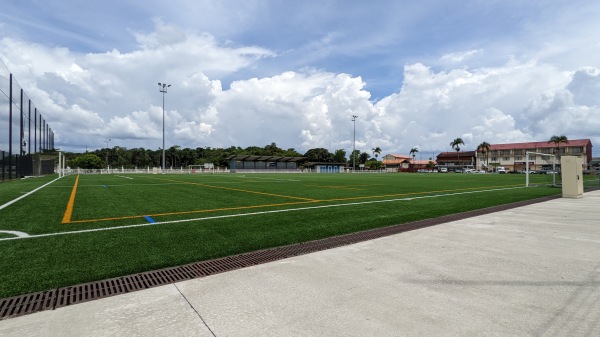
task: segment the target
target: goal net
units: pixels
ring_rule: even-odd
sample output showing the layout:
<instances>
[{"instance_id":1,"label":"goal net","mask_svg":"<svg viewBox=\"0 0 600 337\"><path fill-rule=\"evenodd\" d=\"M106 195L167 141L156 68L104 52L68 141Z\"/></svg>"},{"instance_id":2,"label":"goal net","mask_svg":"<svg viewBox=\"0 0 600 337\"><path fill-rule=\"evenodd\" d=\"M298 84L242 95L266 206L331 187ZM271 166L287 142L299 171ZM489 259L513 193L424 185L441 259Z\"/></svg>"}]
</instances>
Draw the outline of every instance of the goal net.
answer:
<instances>
[{"instance_id":1,"label":"goal net","mask_svg":"<svg viewBox=\"0 0 600 337\"><path fill-rule=\"evenodd\" d=\"M32 171L26 175L39 176L46 175L55 173L55 161L58 157L58 155L50 155L34 154L30 156L31 158L31 167L27 167Z\"/></svg>"},{"instance_id":2,"label":"goal net","mask_svg":"<svg viewBox=\"0 0 600 337\"><path fill-rule=\"evenodd\" d=\"M212 163L204 163L206 164L194 165L189 165L188 167L189 173L206 173L206 172L210 173L214 173L214 164Z\"/></svg>"},{"instance_id":3,"label":"goal net","mask_svg":"<svg viewBox=\"0 0 600 337\"><path fill-rule=\"evenodd\" d=\"M556 162L556 156L553 154L533 152L526 152L525 164L526 184L525 182L526 187L544 185L558 186L561 182L560 179L560 175L557 169Z\"/></svg>"}]
</instances>

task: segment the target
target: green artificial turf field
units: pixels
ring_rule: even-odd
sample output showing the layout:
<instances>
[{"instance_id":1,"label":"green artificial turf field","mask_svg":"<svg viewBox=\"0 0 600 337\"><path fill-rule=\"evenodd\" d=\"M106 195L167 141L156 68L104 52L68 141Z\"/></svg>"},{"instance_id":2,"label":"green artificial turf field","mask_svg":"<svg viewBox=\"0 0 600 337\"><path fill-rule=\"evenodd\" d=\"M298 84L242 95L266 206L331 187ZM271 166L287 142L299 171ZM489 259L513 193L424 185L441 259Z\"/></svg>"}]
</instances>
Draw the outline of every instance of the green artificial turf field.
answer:
<instances>
[{"instance_id":1,"label":"green artificial turf field","mask_svg":"<svg viewBox=\"0 0 600 337\"><path fill-rule=\"evenodd\" d=\"M71 175L59 179L55 176L27 179L0 184L0 298L120 276L246 252L428 218L561 193L561 189L545 187L549 179L543 175L532 176L532 182L539 182L543 187L524 188L524 175L472 174L274 174L93 175Z\"/></svg>"}]
</instances>

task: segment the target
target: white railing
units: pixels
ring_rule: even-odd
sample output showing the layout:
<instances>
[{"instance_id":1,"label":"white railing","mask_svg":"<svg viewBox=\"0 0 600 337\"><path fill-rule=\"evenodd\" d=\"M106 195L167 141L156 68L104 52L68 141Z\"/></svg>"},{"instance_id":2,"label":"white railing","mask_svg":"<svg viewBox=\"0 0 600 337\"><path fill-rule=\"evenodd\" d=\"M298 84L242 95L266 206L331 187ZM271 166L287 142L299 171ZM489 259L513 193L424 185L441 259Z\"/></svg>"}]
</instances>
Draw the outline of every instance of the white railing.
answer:
<instances>
[{"instance_id":1,"label":"white railing","mask_svg":"<svg viewBox=\"0 0 600 337\"><path fill-rule=\"evenodd\" d=\"M170 168L163 170L160 168L144 168L126 169L122 168L86 169L77 168L73 169L69 168L62 169L57 169L56 172L60 174L164 174L202 174L225 173L229 173L229 169L207 169L203 170L183 168Z\"/></svg>"},{"instance_id":2,"label":"white railing","mask_svg":"<svg viewBox=\"0 0 600 337\"><path fill-rule=\"evenodd\" d=\"M160 168L152 168L148 167L144 168L127 169L121 168L88 169L74 168L76 169L66 168L62 169L58 168L54 171L62 175L83 174L212 174L235 173L241 174L260 173L316 173L317 171L310 169L237 169L233 172L229 169L225 168L211 169L203 169L201 170L196 168L192 169L186 168L170 168L163 170ZM383 169L382 169L380 170L371 170L341 171L336 173L358 173L363 174L386 173L391 172Z\"/></svg>"}]
</instances>

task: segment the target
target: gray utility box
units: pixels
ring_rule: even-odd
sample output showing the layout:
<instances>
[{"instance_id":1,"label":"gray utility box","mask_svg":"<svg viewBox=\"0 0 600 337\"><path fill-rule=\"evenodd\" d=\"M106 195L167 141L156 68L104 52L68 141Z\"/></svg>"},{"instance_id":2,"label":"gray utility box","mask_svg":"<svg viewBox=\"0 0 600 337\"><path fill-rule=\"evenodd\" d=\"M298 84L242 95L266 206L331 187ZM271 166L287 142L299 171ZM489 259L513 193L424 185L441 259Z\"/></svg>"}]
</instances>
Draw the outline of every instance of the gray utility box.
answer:
<instances>
[{"instance_id":1,"label":"gray utility box","mask_svg":"<svg viewBox=\"0 0 600 337\"><path fill-rule=\"evenodd\" d=\"M571 156L563 156L561 159L561 168L562 190L562 194L564 198L581 198L583 195L583 178L582 173L583 159L579 157Z\"/></svg>"}]
</instances>

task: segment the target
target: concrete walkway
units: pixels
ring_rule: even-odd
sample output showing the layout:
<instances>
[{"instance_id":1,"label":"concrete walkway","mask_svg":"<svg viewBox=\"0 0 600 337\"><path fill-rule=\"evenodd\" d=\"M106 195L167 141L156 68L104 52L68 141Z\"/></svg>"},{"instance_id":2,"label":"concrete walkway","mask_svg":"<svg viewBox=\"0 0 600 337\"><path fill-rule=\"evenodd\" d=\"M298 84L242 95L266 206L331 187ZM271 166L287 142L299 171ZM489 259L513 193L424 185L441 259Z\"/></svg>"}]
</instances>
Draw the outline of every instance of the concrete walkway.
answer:
<instances>
[{"instance_id":1,"label":"concrete walkway","mask_svg":"<svg viewBox=\"0 0 600 337\"><path fill-rule=\"evenodd\" d=\"M586 193L582 199L560 199L458 221L370 241L216 275L0 321L0 336L334 336L600 336L600 191Z\"/></svg>"}]
</instances>

